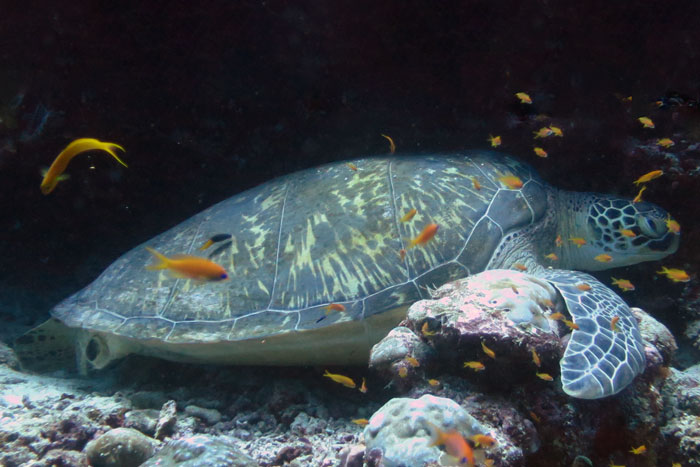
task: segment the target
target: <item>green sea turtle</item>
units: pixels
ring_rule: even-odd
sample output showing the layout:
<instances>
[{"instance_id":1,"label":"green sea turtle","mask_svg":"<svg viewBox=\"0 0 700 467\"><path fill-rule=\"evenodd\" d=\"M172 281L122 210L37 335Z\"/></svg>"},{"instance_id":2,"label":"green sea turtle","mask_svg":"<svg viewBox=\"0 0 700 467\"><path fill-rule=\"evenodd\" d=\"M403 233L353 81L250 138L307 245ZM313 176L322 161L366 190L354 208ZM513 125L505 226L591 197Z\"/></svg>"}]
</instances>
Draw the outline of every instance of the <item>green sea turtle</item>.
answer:
<instances>
[{"instance_id":1,"label":"green sea turtle","mask_svg":"<svg viewBox=\"0 0 700 467\"><path fill-rule=\"evenodd\" d=\"M590 276L574 270L598 270L662 258L676 250L680 237L666 229L667 212L647 202L636 203L613 196L557 190L542 181L529 167L497 152L477 151L462 154L369 158L333 163L281 177L216 204L146 243L165 254L193 253L211 236L228 232L230 239L218 245L209 256L228 270L231 280L204 284L145 269L151 257L142 244L113 262L94 282L52 309L54 320L18 339L16 350L26 365L54 360L63 351L57 331L64 330L63 336L75 341L80 368L100 368L132 352L178 361L242 364L365 364L369 349L404 317L409 304L428 296L428 289L482 270L526 266L529 273L546 279L558 289L577 325L561 363L564 389L575 397L595 398L613 394L625 387L644 367L643 341L628 307L619 296ZM430 222L440 227L432 241L408 249L409 242ZM613 316L619 316L619 331L614 337L608 326ZM574 286L582 279L593 287L585 293ZM418 212L409 222L401 219L413 208ZM612 258L608 263L594 259L603 252ZM633 238L620 234L623 228L636 233ZM586 240L583 246L572 243L572 237ZM555 252L557 262L544 257Z\"/></svg>"}]
</instances>

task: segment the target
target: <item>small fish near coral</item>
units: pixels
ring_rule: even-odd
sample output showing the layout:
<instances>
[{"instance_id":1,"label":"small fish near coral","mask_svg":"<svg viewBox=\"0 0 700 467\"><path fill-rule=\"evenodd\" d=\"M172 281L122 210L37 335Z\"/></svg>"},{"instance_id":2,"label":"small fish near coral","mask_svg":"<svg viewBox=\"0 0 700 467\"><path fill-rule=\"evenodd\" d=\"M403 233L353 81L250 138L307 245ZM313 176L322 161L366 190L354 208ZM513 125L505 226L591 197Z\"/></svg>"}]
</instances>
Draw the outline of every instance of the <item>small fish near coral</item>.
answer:
<instances>
[{"instance_id":1,"label":"small fish near coral","mask_svg":"<svg viewBox=\"0 0 700 467\"><path fill-rule=\"evenodd\" d=\"M81 138L70 143L56 158L44 175L43 179L40 186L41 192L45 195L50 194L55 188L59 182L68 178L64 173L70 161L77 155L84 152L94 150L101 150L107 152L125 167L129 167L118 156L115 151L117 149L125 151L123 147L114 143L104 142L91 138Z\"/></svg>"}]
</instances>

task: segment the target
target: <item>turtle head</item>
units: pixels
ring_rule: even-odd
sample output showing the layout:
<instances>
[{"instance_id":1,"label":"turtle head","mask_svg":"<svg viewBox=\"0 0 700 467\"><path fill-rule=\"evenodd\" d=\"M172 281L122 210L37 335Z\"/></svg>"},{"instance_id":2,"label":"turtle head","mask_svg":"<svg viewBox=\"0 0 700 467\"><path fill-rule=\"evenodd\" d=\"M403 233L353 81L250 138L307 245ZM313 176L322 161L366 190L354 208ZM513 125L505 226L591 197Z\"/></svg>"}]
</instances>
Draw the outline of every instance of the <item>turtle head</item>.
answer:
<instances>
[{"instance_id":1,"label":"turtle head","mask_svg":"<svg viewBox=\"0 0 700 467\"><path fill-rule=\"evenodd\" d=\"M648 202L637 202L613 196L589 193L567 193L572 197L578 197L577 201L568 201L569 208L573 207L573 216L569 225L567 237L562 236L570 265L574 268L588 270L601 270L661 259L677 250L680 238L679 232L672 229L672 220L669 213L660 207ZM570 238L582 238L587 242L579 247Z\"/></svg>"}]
</instances>

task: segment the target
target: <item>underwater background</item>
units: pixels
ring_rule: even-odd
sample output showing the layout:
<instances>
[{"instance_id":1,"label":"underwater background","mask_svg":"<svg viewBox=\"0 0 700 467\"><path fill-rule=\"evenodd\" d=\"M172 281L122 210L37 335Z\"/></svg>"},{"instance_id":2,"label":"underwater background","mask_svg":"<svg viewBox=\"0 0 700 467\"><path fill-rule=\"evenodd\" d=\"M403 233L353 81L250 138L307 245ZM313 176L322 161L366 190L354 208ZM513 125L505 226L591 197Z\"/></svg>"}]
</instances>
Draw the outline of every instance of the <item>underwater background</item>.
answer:
<instances>
[{"instance_id":1,"label":"underwater background","mask_svg":"<svg viewBox=\"0 0 700 467\"><path fill-rule=\"evenodd\" d=\"M564 190L605 192L633 198L639 190L631 182L651 170L664 170L664 176L650 184L642 197L667 209L683 227L679 252L664 260L593 274L608 284L611 276L624 276L637 285L637 291L623 295L629 305L643 308L670 329L679 346L673 366L682 370L700 362L699 211L700 171L700 3L693 1L610 2L500 1L243 1L200 2L5 2L0 9L0 337L6 344L49 316L50 307L90 283L121 254L213 204L277 176L325 163L390 152L386 134L395 142L397 155L489 148L489 135L502 136L500 150L532 165L544 180ZM122 144L127 170L99 152L74 159L67 170L71 177L48 196L40 192L41 173L70 141L84 136ZM541 127L542 115L564 130L564 137L544 140L547 159L534 154L532 133ZM686 270L692 280L674 284L656 273L661 264ZM527 91L534 103L524 106L514 94ZM645 128L637 118L651 117L656 128ZM656 142L670 137L676 144L665 149Z\"/></svg>"}]
</instances>

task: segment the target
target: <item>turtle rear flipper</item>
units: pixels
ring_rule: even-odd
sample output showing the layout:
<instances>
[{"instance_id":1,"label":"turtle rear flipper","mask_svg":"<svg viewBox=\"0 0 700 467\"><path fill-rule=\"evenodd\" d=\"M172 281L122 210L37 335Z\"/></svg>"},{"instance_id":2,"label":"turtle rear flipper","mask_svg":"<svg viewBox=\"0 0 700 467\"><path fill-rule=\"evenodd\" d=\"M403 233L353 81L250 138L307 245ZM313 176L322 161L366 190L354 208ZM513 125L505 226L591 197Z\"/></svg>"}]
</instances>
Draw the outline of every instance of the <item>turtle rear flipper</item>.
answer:
<instances>
[{"instance_id":1,"label":"turtle rear flipper","mask_svg":"<svg viewBox=\"0 0 700 467\"><path fill-rule=\"evenodd\" d=\"M23 370L42 373L58 370L65 370L74 371L76 362L75 344L76 330L68 327L56 319L52 318L17 338L14 343L14 350Z\"/></svg>"},{"instance_id":2,"label":"turtle rear flipper","mask_svg":"<svg viewBox=\"0 0 700 467\"><path fill-rule=\"evenodd\" d=\"M563 390L575 398L594 399L613 395L625 388L645 367L644 345L636 320L626 303L614 292L589 274L576 271L560 270L546 270L541 276L550 282L562 295L570 314L578 329L573 330L570 340L560 364ZM611 323L614 317L618 318L613 329Z\"/></svg>"}]
</instances>

